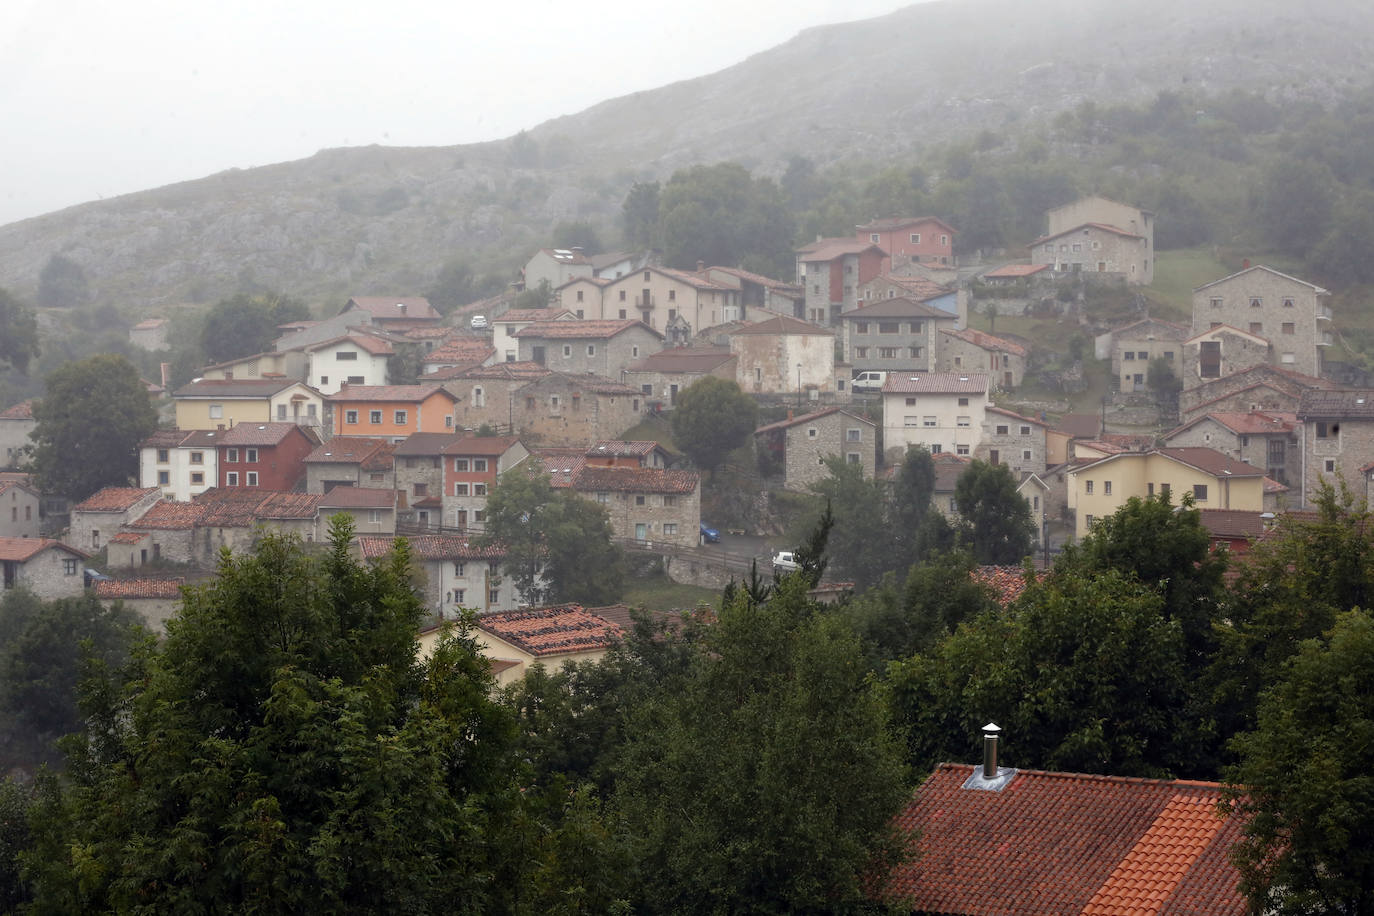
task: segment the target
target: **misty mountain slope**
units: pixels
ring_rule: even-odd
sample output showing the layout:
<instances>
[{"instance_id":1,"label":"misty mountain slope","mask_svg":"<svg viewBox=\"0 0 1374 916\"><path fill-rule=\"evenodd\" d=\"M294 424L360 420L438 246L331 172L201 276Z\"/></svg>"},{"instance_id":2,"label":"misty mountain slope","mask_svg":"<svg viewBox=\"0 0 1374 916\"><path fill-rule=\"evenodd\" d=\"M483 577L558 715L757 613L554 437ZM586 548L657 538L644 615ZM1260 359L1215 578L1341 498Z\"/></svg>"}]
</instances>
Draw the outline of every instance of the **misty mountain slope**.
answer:
<instances>
[{"instance_id":1,"label":"misty mountain slope","mask_svg":"<svg viewBox=\"0 0 1374 916\"><path fill-rule=\"evenodd\" d=\"M414 292L424 288L447 259L467 253L518 263L560 219L613 217L633 177L663 177L688 164L733 159L775 175L790 154L804 154L821 166L854 157L919 156L920 148L980 128L1036 123L1089 98L1103 104L1141 100L1163 89L1259 89L1296 104L1334 99L1340 91L1367 83L1365 63L1374 53L1374 6L1340 0L1313 0L1300 8L1275 0L945 0L907 8L874 20L807 30L790 41L717 73L612 100L532 128L525 150L510 141L440 148L360 148L328 150L306 159L219 175L68 209L0 228L0 285L31 296L44 262L58 251L82 265L97 300L148 305L187 299L211 300L254 284L308 297L338 299L352 293Z\"/></svg>"}]
</instances>

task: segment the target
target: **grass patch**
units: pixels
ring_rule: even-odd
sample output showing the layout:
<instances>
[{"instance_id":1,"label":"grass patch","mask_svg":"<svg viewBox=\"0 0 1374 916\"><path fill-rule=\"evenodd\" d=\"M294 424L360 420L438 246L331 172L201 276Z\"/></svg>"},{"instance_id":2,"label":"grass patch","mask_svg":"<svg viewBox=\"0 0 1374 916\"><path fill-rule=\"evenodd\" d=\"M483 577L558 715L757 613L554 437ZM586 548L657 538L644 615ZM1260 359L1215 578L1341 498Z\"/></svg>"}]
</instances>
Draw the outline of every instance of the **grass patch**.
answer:
<instances>
[{"instance_id":1,"label":"grass patch","mask_svg":"<svg viewBox=\"0 0 1374 916\"><path fill-rule=\"evenodd\" d=\"M1169 308L1174 314L1157 316L1162 318L1191 322L1193 289L1235 272L1215 256L1210 247L1157 252L1153 284L1147 289L1151 299Z\"/></svg>"},{"instance_id":2,"label":"grass patch","mask_svg":"<svg viewBox=\"0 0 1374 916\"><path fill-rule=\"evenodd\" d=\"M718 609L720 594L719 590L672 582L662 572L650 577L628 579L621 601L629 606L640 606L652 611L690 610L704 602Z\"/></svg>"},{"instance_id":3,"label":"grass patch","mask_svg":"<svg viewBox=\"0 0 1374 916\"><path fill-rule=\"evenodd\" d=\"M682 450L676 446L672 438L671 428L666 419L662 421L646 418L638 424L625 432L621 438L626 441L654 441L669 451L675 454L681 454Z\"/></svg>"}]
</instances>

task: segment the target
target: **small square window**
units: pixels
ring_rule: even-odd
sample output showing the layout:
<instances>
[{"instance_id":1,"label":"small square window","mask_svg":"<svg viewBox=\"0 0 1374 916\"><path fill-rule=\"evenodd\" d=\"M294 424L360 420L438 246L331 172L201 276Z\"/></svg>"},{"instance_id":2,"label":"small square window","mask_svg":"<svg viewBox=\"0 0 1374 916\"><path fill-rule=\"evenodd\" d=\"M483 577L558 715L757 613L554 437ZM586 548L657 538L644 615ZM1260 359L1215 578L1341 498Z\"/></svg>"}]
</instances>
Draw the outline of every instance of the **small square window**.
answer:
<instances>
[{"instance_id":1,"label":"small square window","mask_svg":"<svg viewBox=\"0 0 1374 916\"><path fill-rule=\"evenodd\" d=\"M246 450L246 454L245 461L248 463L258 463L258 449L251 448Z\"/></svg>"},{"instance_id":2,"label":"small square window","mask_svg":"<svg viewBox=\"0 0 1374 916\"><path fill-rule=\"evenodd\" d=\"M382 423L382 410L372 410L369 414L369 420L370 424L379 425Z\"/></svg>"},{"instance_id":3,"label":"small square window","mask_svg":"<svg viewBox=\"0 0 1374 916\"><path fill-rule=\"evenodd\" d=\"M482 458L473 460L473 470L476 472L486 472L488 469L488 459Z\"/></svg>"},{"instance_id":4,"label":"small square window","mask_svg":"<svg viewBox=\"0 0 1374 916\"><path fill-rule=\"evenodd\" d=\"M858 428L852 428L846 430L846 441L855 442L862 441L862 430Z\"/></svg>"},{"instance_id":5,"label":"small square window","mask_svg":"<svg viewBox=\"0 0 1374 916\"><path fill-rule=\"evenodd\" d=\"M357 410L347 410L345 413L345 424L350 425L356 425L358 422L358 417L359 415Z\"/></svg>"},{"instance_id":6,"label":"small square window","mask_svg":"<svg viewBox=\"0 0 1374 916\"><path fill-rule=\"evenodd\" d=\"M157 471L158 485L165 486L170 484L170 473L167 471Z\"/></svg>"},{"instance_id":7,"label":"small square window","mask_svg":"<svg viewBox=\"0 0 1374 916\"><path fill-rule=\"evenodd\" d=\"M225 459L226 463L239 463L239 452L237 448L226 448Z\"/></svg>"},{"instance_id":8,"label":"small square window","mask_svg":"<svg viewBox=\"0 0 1374 916\"><path fill-rule=\"evenodd\" d=\"M818 435L818 430L813 427L807 429L808 438L815 439Z\"/></svg>"},{"instance_id":9,"label":"small square window","mask_svg":"<svg viewBox=\"0 0 1374 916\"><path fill-rule=\"evenodd\" d=\"M75 576L77 573L77 568L78 564L76 559L63 559L63 572L65 576Z\"/></svg>"},{"instance_id":10,"label":"small square window","mask_svg":"<svg viewBox=\"0 0 1374 916\"><path fill-rule=\"evenodd\" d=\"M1103 493L1108 496L1112 495L1112 482L1109 480L1103 482Z\"/></svg>"},{"instance_id":11,"label":"small square window","mask_svg":"<svg viewBox=\"0 0 1374 916\"><path fill-rule=\"evenodd\" d=\"M635 497L635 506L644 506L646 498L643 494L637 494Z\"/></svg>"},{"instance_id":12,"label":"small square window","mask_svg":"<svg viewBox=\"0 0 1374 916\"><path fill-rule=\"evenodd\" d=\"M198 465L203 463L203 453L199 451L194 451L190 453L190 463Z\"/></svg>"},{"instance_id":13,"label":"small square window","mask_svg":"<svg viewBox=\"0 0 1374 916\"><path fill-rule=\"evenodd\" d=\"M1208 491L1208 487L1204 484L1195 484L1193 487L1193 494L1195 501L1202 502L1207 501Z\"/></svg>"},{"instance_id":14,"label":"small square window","mask_svg":"<svg viewBox=\"0 0 1374 916\"><path fill-rule=\"evenodd\" d=\"M239 476L238 472L228 472L226 475L226 486L231 486L229 487L237 486L239 481Z\"/></svg>"},{"instance_id":15,"label":"small square window","mask_svg":"<svg viewBox=\"0 0 1374 916\"><path fill-rule=\"evenodd\" d=\"M257 472L246 472L246 485L250 487L254 487L258 486L259 476Z\"/></svg>"},{"instance_id":16,"label":"small square window","mask_svg":"<svg viewBox=\"0 0 1374 916\"><path fill-rule=\"evenodd\" d=\"M1094 493L1094 480L1086 480L1085 483L1085 493L1090 495Z\"/></svg>"},{"instance_id":17,"label":"small square window","mask_svg":"<svg viewBox=\"0 0 1374 916\"><path fill-rule=\"evenodd\" d=\"M169 463L169 450L165 449L157 449L157 463Z\"/></svg>"},{"instance_id":18,"label":"small square window","mask_svg":"<svg viewBox=\"0 0 1374 916\"><path fill-rule=\"evenodd\" d=\"M394 424L398 426L404 426L408 424L408 411L404 410L394 410Z\"/></svg>"},{"instance_id":19,"label":"small square window","mask_svg":"<svg viewBox=\"0 0 1374 916\"><path fill-rule=\"evenodd\" d=\"M469 490L470 488L468 483L459 482L454 484L454 496L465 496L469 495Z\"/></svg>"},{"instance_id":20,"label":"small square window","mask_svg":"<svg viewBox=\"0 0 1374 916\"><path fill-rule=\"evenodd\" d=\"M199 486L204 484L204 474L201 472L193 472L190 476L192 486Z\"/></svg>"},{"instance_id":21,"label":"small square window","mask_svg":"<svg viewBox=\"0 0 1374 916\"><path fill-rule=\"evenodd\" d=\"M218 419L223 417L223 406L219 404L212 404L209 408L209 417L212 419Z\"/></svg>"},{"instance_id":22,"label":"small square window","mask_svg":"<svg viewBox=\"0 0 1374 916\"><path fill-rule=\"evenodd\" d=\"M487 496L487 484L483 483L475 483L473 486L473 496Z\"/></svg>"}]
</instances>

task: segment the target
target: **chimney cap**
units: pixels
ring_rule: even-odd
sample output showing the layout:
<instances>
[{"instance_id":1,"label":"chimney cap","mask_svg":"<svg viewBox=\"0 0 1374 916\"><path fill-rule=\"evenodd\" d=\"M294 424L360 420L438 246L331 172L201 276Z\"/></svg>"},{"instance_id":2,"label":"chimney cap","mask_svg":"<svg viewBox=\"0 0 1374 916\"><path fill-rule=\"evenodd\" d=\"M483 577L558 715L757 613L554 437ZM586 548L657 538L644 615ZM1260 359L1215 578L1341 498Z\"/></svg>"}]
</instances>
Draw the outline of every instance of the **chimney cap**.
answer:
<instances>
[{"instance_id":1,"label":"chimney cap","mask_svg":"<svg viewBox=\"0 0 1374 916\"><path fill-rule=\"evenodd\" d=\"M1002 729L993 722L990 722L981 728L984 734L999 734Z\"/></svg>"}]
</instances>

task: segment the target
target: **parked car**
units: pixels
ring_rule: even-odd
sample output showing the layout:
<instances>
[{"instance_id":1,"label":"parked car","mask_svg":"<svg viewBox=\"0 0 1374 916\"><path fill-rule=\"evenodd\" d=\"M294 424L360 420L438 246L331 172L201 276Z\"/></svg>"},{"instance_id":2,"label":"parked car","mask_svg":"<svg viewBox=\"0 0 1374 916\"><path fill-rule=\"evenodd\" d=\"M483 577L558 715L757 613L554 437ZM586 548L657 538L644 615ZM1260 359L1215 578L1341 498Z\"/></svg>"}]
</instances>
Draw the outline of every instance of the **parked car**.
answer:
<instances>
[{"instance_id":1,"label":"parked car","mask_svg":"<svg viewBox=\"0 0 1374 916\"><path fill-rule=\"evenodd\" d=\"M853 378L851 384L851 389L856 392L863 391L881 391L888 373L886 371L870 370L857 373Z\"/></svg>"},{"instance_id":2,"label":"parked car","mask_svg":"<svg viewBox=\"0 0 1374 916\"><path fill-rule=\"evenodd\" d=\"M470 328L474 330L484 330L489 327L488 318L484 315L473 315L470 320Z\"/></svg>"},{"instance_id":3,"label":"parked car","mask_svg":"<svg viewBox=\"0 0 1374 916\"><path fill-rule=\"evenodd\" d=\"M700 535L703 543L719 543L720 539L720 535L718 530L711 527L704 523L700 523Z\"/></svg>"},{"instance_id":4,"label":"parked car","mask_svg":"<svg viewBox=\"0 0 1374 916\"><path fill-rule=\"evenodd\" d=\"M795 558L794 551L777 551L772 556L772 564L774 568L789 570L795 570L799 568L799 565Z\"/></svg>"}]
</instances>

